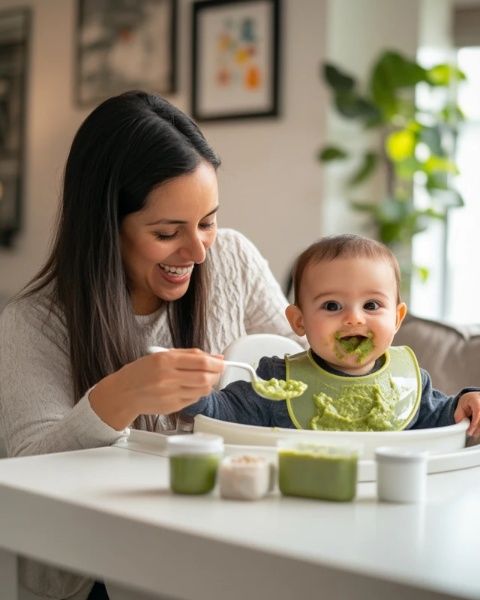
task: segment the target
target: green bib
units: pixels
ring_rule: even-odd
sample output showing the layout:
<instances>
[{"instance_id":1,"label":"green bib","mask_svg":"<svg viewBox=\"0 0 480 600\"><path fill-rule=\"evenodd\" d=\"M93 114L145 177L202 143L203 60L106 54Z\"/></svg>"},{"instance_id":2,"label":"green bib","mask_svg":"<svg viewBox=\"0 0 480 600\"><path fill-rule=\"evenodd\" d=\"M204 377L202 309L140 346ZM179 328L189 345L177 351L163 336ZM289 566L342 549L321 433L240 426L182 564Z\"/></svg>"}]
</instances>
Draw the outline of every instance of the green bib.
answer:
<instances>
[{"instance_id":1,"label":"green bib","mask_svg":"<svg viewBox=\"0 0 480 600\"><path fill-rule=\"evenodd\" d=\"M286 378L303 381L309 386L302 396L286 401L290 417L296 428L341 431L393 431L405 429L417 412L421 399L421 374L414 352L407 346L392 347L385 353L383 366L376 372L362 376L342 376L330 373L318 365L313 358L310 350L285 357L286 371Z\"/></svg>"}]
</instances>

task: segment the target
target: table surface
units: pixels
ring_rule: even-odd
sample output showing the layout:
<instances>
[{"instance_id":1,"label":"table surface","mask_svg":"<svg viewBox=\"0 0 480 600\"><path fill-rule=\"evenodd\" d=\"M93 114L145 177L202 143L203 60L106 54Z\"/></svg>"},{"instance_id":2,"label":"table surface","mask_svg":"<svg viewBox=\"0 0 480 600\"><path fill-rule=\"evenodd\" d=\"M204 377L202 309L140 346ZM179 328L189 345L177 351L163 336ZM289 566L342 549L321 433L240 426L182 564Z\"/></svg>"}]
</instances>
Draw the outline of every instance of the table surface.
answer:
<instances>
[{"instance_id":1,"label":"table surface","mask_svg":"<svg viewBox=\"0 0 480 600\"><path fill-rule=\"evenodd\" d=\"M257 502L223 500L216 494L194 497L173 495L168 490L168 460L145 445L126 445L0 461L0 546L15 553L26 554L66 567L104 577L148 591L183 598L229 598L262 597L288 598L321 585L339 598L350 589L352 598L384 598L387 589L398 589L398 599L409 589L411 598L480 598L478 559L480 555L480 467L428 475L427 502L420 505L378 503L374 483L359 483L356 501L349 503L334 503L283 497L277 492Z\"/></svg>"}]
</instances>

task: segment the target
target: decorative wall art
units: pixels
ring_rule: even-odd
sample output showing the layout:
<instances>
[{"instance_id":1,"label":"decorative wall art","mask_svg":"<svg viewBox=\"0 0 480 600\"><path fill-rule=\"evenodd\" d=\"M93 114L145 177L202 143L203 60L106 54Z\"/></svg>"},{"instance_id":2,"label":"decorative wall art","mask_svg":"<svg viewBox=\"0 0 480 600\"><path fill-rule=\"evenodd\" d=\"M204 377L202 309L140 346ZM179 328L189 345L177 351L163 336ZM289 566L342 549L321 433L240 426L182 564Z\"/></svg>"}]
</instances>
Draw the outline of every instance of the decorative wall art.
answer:
<instances>
[{"instance_id":1,"label":"decorative wall art","mask_svg":"<svg viewBox=\"0 0 480 600\"><path fill-rule=\"evenodd\" d=\"M274 116L278 114L280 0L205 0L193 3L192 38L192 115L198 121Z\"/></svg>"},{"instance_id":2,"label":"decorative wall art","mask_svg":"<svg viewBox=\"0 0 480 600\"><path fill-rule=\"evenodd\" d=\"M80 105L94 104L111 96L132 89L142 89L163 94L175 92L176 0L79 0L78 9L76 98Z\"/></svg>"},{"instance_id":3,"label":"decorative wall art","mask_svg":"<svg viewBox=\"0 0 480 600\"><path fill-rule=\"evenodd\" d=\"M26 9L0 11L0 246L11 247L15 236L21 228L22 216L22 203L24 172L24 139L26 112L26 81L30 24L30 11Z\"/></svg>"}]
</instances>

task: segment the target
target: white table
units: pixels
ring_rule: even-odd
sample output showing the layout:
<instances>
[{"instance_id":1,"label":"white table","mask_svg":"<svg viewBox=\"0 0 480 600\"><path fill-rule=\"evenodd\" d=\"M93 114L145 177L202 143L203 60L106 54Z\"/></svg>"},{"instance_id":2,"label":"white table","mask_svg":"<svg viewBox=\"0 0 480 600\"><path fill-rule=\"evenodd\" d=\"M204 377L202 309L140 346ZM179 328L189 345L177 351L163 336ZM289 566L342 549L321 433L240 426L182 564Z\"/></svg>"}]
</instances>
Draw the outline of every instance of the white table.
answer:
<instances>
[{"instance_id":1,"label":"white table","mask_svg":"<svg viewBox=\"0 0 480 600\"><path fill-rule=\"evenodd\" d=\"M2 600L15 599L15 555L22 554L100 578L107 578L136 589L173 598L221 600L314 598L341 599L401 599L480 598L480 467L428 476L428 501L424 506L383 504L375 500L375 483L360 483L356 501L344 504L286 498L277 494L253 503L222 500L217 494L199 497L174 496L168 491L167 460L146 444L120 446L0 461L0 549L0 587Z\"/></svg>"}]
</instances>

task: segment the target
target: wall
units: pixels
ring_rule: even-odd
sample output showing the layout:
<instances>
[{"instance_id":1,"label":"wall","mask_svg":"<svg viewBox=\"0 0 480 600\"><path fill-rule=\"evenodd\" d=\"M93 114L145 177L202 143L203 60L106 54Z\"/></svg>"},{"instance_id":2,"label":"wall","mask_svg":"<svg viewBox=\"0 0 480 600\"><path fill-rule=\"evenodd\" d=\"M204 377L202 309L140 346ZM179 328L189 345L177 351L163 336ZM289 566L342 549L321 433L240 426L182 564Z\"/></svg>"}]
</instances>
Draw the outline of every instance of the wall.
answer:
<instances>
[{"instance_id":1,"label":"wall","mask_svg":"<svg viewBox=\"0 0 480 600\"><path fill-rule=\"evenodd\" d=\"M281 118L273 120L232 121L205 125L204 132L223 159L220 175L221 204L220 225L238 228L249 236L268 258L277 277L283 281L295 253L321 233L322 171L315 159L315 153L324 138L324 116L325 97L318 74L324 55L325 39L326 0L283 0ZM14 293L33 275L45 258L56 212L63 166L73 135L88 111L75 108L73 100L74 33L76 2L72 0L0 0L0 9L27 5L33 8L33 22L27 118L25 217L24 228L13 251L0 250L0 293ZM178 40L179 93L169 99L186 111L189 106L190 72L190 0L180 0Z\"/></svg>"}]
</instances>

